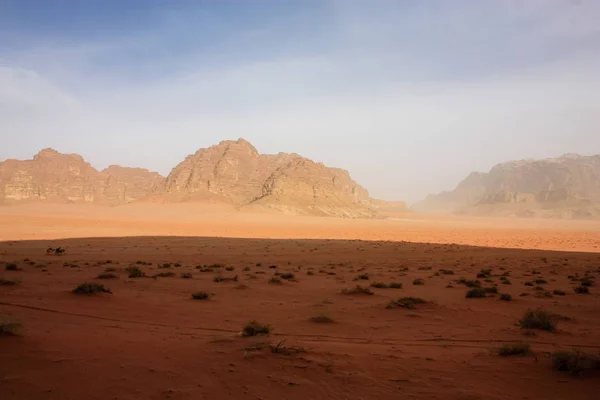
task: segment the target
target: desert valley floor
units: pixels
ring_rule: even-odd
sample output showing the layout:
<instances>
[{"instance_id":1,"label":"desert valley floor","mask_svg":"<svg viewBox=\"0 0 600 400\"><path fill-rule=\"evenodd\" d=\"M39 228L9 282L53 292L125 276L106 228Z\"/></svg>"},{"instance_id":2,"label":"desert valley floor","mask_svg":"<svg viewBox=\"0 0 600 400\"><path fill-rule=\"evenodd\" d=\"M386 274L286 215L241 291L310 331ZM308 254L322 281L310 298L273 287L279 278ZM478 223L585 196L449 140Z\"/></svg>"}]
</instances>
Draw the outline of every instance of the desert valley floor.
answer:
<instances>
[{"instance_id":1,"label":"desert valley floor","mask_svg":"<svg viewBox=\"0 0 600 400\"><path fill-rule=\"evenodd\" d=\"M352 220L243 213L220 207L151 204L115 208L47 205L6 206L0 209L0 319L20 323L15 335L0 335L0 399L357 399L598 399L600 371L587 371L581 376L553 370L549 354L561 350L600 354L600 224L596 221L513 220L420 216L381 220ZM556 331L525 329L518 324L526 311L540 309L551 312ZM84 282L101 284L113 292L79 296L71 291ZM273 329L266 335L242 337L242 328L252 319ZM524 343L531 347L527 355L499 356L499 348ZM469 286L487 288L483 298L466 298ZM67 249L63 255L46 254L47 247ZM209 297L200 301L191 297L198 291ZM424 299L418 303L398 298ZM137 268L144 276L134 278Z\"/></svg>"}]
</instances>

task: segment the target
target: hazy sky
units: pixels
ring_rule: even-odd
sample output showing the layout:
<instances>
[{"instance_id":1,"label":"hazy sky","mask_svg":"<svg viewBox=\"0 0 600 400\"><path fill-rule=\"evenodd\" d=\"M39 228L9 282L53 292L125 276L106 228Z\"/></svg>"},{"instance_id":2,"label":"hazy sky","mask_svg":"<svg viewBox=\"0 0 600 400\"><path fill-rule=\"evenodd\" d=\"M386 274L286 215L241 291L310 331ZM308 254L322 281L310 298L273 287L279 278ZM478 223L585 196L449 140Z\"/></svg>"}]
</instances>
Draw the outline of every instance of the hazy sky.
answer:
<instances>
[{"instance_id":1,"label":"hazy sky","mask_svg":"<svg viewBox=\"0 0 600 400\"><path fill-rule=\"evenodd\" d=\"M0 158L29 158L42 148L52 147L62 152L77 152L99 169L111 164L140 166L166 174L187 155L225 139L247 138L263 153L294 152L329 165L344 168L375 197L414 201L432 192L452 188L473 169L486 171L497 162L523 158L556 156L569 152L600 154L600 0L527 0L299 1L25 0L0 0Z\"/></svg>"}]
</instances>

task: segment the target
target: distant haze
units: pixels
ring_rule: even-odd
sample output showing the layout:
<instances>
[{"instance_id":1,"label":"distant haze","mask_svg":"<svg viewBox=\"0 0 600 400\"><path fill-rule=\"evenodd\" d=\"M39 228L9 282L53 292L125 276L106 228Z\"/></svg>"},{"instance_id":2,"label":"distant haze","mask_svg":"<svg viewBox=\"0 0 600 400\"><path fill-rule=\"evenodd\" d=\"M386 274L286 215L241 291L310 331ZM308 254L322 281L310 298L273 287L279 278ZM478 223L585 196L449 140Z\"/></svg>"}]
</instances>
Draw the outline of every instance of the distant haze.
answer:
<instances>
[{"instance_id":1,"label":"distant haze","mask_svg":"<svg viewBox=\"0 0 600 400\"><path fill-rule=\"evenodd\" d=\"M78 153L98 169L113 164L144 167L165 175L188 154L226 139L246 138L262 153L292 152L346 170L376 198L414 202L434 192L452 188L472 171L486 171L496 163L515 159L554 157L565 153L598 154L600 145L600 0L409 1L383 2L363 1L209 2L144 0L106 1L3 0L0 6L0 158L30 158L42 148L51 147L65 153Z\"/></svg>"}]
</instances>

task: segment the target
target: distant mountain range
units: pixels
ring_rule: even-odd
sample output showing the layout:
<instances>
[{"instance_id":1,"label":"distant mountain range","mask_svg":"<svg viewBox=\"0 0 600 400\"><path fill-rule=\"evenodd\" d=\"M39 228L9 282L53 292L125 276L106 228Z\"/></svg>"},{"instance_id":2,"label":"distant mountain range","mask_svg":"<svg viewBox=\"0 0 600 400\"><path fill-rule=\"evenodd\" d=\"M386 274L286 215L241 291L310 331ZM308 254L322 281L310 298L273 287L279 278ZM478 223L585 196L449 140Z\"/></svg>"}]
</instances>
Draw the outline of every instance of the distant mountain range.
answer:
<instances>
[{"instance_id":1,"label":"distant mountain range","mask_svg":"<svg viewBox=\"0 0 600 400\"><path fill-rule=\"evenodd\" d=\"M291 214L351 217L375 217L408 211L404 202L387 202L371 198L366 190L351 179L348 171L329 167L294 154L261 155L250 143L243 139L235 141L224 141L212 147L198 150L176 166L166 178L144 169L111 166L101 171L96 170L80 156L75 154L63 154L51 149L42 150L31 160L7 160L0 163L0 203L6 204L28 202L92 203L96 204L117 205L139 201L166 202L214 202L230 204L240 208L268 208Z\"/></svg>"},{"instance_id":2,"label":"distant mountain range","mask_svg":"<svg viewBox=\"0 0 600 400\"><path fill-rule=\"evenodd\" d=\"M548 159L512 161L496 165L487 173L476 172L471 174L452 191L431 195L411 208L416 211L431 213L448 213L487 216L505 216L571 218L600 218L600 155L590 156L582 156L575 154L566 154L560 157Z\"/></svg>"},{"instance_id":3,"label":"distant mountain range","mask_svg":"<svg viewBox=\"0 0 600 400\"><path fill-rule=\"evenodd\" d=\"M7 160L0 163L0 204L32 202L87 203L115 206L135 202L173 203L182 202L226 203L242 209L269 209L297 215L335 216L353 218L391 217L409 211L404 202L389 202L371 198L367 190L352 180L348 172L342 169L328 167L295 154L282 153L271 155L261 154L245 139L234 141L223 141L212 147L200 149L177 165L167 177L141 168L130 168L113 165L99 172L77 154L63 154L51 149L42 150L30 160ZM600 155L586 157L567 153L559 158L515 161L498 164L487 173L474 172L457 185L455 190L432 195L412 207L412 211L485 216L573 218L600 218Z\"/></svg>"}]
</instances>

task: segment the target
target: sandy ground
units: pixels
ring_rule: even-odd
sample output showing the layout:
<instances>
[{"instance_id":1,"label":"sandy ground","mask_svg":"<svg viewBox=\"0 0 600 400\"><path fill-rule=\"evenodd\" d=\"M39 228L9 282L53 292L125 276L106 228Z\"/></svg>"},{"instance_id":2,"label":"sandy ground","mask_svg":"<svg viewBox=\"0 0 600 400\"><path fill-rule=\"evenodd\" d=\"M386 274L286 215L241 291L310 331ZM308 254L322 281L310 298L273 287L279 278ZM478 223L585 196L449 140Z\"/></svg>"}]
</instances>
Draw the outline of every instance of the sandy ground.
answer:
<instances>
[{"instance_id":1,"label":"sandy ground","mask_svg":"<svg viewBox=\"0 0 600 400\"><path fill-rule=\"evenodd\" d=\"M303 218L237 213L231 210L190 206L144 206L115 208L26 206L0 208L0 278L18 283L0 286L0 316L23 323L19 337L0 337L0 399L458 399L596 399L600 384L598 371L578 378L552 370L548 352L576 349L593 355L600 352L599 246L600 230L597 224L584 222L463 219L413 216L397 220L376 221ZM557 332L527 331L517 325L525 310L538 308L566 317L557 322ZM499 293L512 294L513 302L500 301L497 295L476 299L464 298L468 288L455 281L461 278L474 279L481 269L491 269L491 276L479 279L485 288L497 285ZM237 336L246 322L253 319L272 326L273 330L267 337L247 338ZM496 352L503 344L529 342L531 355L500 358ZM403 284L401 289L371 288L374 295L344 295L341 290L359 285L367 287L376 282ZM76 295L70 291L83 281L101 283L112 290L112 294ZM385 308L391 300L406 296L420 297L427 302L413 309ZM574 288L586 274L596 281L589 294L575 294ZM125 268L137 265L147 277L129 278ZM296 281L268 282L276 274L293 273ZM45 254L46 247L65 246L67 253L60 256ZM198 290L213 293L209 300L193 300L190 295ZM107 269L114 269L117 279L95 279ZM312 322L311 317L329 315L331 323ZM544 294L557 289L566 291L566 296ZM157 273L173 272L174 276L151 278ZM220 276L238 280L214 282ZM17 271L5 270L12 263L17 264ZM453 275L441 274L440 269L451 270ZM412 284L419 277L425 285ZM368 279L354 280L363 273Z\"/></svg>"}]
</instances>

